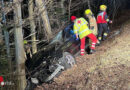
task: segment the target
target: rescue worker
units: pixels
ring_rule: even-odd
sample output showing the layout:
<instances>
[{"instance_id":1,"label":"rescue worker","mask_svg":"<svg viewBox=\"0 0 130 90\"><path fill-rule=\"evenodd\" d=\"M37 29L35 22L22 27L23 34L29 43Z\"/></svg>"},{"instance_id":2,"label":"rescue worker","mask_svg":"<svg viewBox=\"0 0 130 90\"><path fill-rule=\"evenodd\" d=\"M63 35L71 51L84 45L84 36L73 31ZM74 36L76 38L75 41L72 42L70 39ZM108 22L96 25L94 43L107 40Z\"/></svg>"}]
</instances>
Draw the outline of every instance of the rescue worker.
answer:
<instances>
[{"instance_id":1,"label":"rescue worker","mask_svg":"<svg viewBox=\"0 0 130 90\"><path fill-rule=\"evenodd\" d=\"M92 42L90 53L96 52L95 51L95 45L97 42L97 38L96 37L89 28L88 26L88 22L83 18L77 18L74 22L74 32L76 36L76 39L80 38L81 45L80 46L80 54L83 55L84 55L85 51L85 41L86 37L90 38Z\"/></svg>"},{"instance_id":2,"label":"rescue worker","mask_svg":"<svg viewBox=\"0 0 130 90\"><path fill-rule=\"evenodd\" d=\"M31 47L28 42L27 40L22 41L24 42L24 47L26 55L26 57L25 55L26 59L30 59L29 60L32 58Z\"/></svg>"},{"instance_id":3,"label":"rescue worker","mask_svg":"<svg viewBox=\"0 0 130 90\"><path fill-rule=\"evenodd\" d=\"M89 25L90 30L92 30L92 32L96 37L98 33L97 27L97 23L95 18L94 15L90 9L86 9L85 11L85 15L87 19L88 17ZM96 45L98 46L99 45L99 41L98 40Z\"/></svg>"},{"instance_id":4,"label":"rescue worker","mask_svg":"<svg viewBox=\"0 0 130 90\"><path fill-rule=\"evenodd\" d=\"M63 38L68 38L66 37L70 38L68 37L72 36L72 39L76 39L76 37L73 30L74 21L76 18L76 16L71 16L71 22L63 31Z\"/></svg>"},{"instance_id":5,"label":"rescue worker","mask_svg":"<svg viewBox=\"0 0 130 90\"><path fill-rule=\"evenodd\" d=\"M112 21L108 19L107 13L106 12L107 6L105 5L100 5L100 11L97 16L98 32L98 39L101 43L101 40L105 40L107 36L109 31L108 24L106 23L110 22L108 23L112 23ZM102 38L102 36L103 36L103 37Z\"/></svg>"},{"instance_id":6,"label":"rescue worker","mask_svg":"<svg viewBox=\"0 0 130 90\"><path fill-rule=\"evenodd\" d=\"M86 9L85 12L85 16L88 18L89 22L90 30L92 30L93 34L96 35L97 35L97 25L96 20L91 10L90 9Z\"/></svg>"}]
</instances>

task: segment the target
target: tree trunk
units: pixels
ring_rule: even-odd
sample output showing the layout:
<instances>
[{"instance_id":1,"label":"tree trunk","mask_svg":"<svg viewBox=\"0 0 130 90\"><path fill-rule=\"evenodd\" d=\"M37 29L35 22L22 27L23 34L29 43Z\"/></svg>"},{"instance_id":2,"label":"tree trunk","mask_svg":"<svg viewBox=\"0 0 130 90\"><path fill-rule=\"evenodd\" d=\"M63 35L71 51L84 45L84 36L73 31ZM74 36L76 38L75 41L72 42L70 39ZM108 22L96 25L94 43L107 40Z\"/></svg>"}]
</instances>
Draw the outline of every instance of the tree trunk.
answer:
<instances>
[{"instance_id":1,"label":"tree trunk","mask_svg":"<svg viewBox=\"0 0 130 90\"><path fill-rule=\"evenodd\" d=\"M7 28L6 24L6 20L5 11L3 9L2 14L3 23L5 23L1 26L4 28L2 28L4 32L5 43L6 47L7 58L8 58L9 64L10 68L9 66L10 70L10 72L12 67L11 66L10 53L9 39L9 31L8 33L6 26ZM2 3L2 9L6 8L5 7L4 2L4 0L0 0L2 1L1 5Z\"/></svg>"},{"instance_id":2,"label":"tree trunk","mask_svg":"<svg viewBox=\"0 0 130 90\"><path fill-rule=\"evenodd\" d=\"M88 0L88 8L91 9L90 2L90 0Z\"/></svg>"},{"instance_id":3,"label":"tree trunk","mask_svg":"<svg viewBox=\"0 0 130 90\"><path fill-rule=\"evenodd\" d=\"M23 44L23 40L22 27L22 21L21 17L22 19L21 14L21 2L20 4L19 0L14 0L14 3L17 3L15 5L15 9L14 14L15 12L15 18L14 16L15 20L15 49L16 57L17 65L18 79L18 89L16 90L25 90L26 84L25 69L25 53Z\"/></svg>"},{"instance_id":4,"label":"tree trunk","mask_svg":"<svg viewBox=\"0 0 130 90\"><path fill-rule=\"evenodd\" d=\"M9 32L5 30L4 31L4 35L5 39L6 49L8 60L10 59L10 52L9 39Z\"/></svg>"},{"instance_id":5,"label":"tree trunk","mask_svg":"<svg viewBox=\"0 0 130 90\"><path fill-rule=\"evenodd\" d=\"M64 4L65 0L61 0L61 2L62 14L63 16L66 12L66 10Z\"/></svg>"},{"instance_id":6,"label":"tree trunk","mask_svg":"<svg viewBox=\"0 0 130 90\"><path fill-rule=\"evenodd\" d=\"M2 23L1 25L2 17L2 13L0 13L0 45L4 44L3 43L3 39L2 28Z\"/></svg>"},{"instance_id":7,"label":"tree trunk","mask_svg":"<svg viewBox=\"0 0 130 90\"><path fill-rule=\"evenodd\" d=\"M69 5L68 12L69 10L68 19L70 21L71 14L70 10L72 1L71 0L69 1Z\"/></svg>"},{"instance_id":8,"label":"tree trunk","mask_svg":"<svg viewBox=\"0 0 130 90\"><path fill-rule=\"evenodd\" d=\"M0 45L3 45L3 37L1 25L0 27Z\"/></svg>"},{"instance_id":9,"label":"tree trunk","mask_svg":"<svg viewBox=\"0 0 130 90\"><path fill-rule=\"evenodd\" d=\"M33 54L37 52L36 38L36 35L33 33L35 33L35 24L33 14L34 14L33 9L34 5L33 4L33 0L29 0L29 14L30 24L31 30L31 34L34 34L30 37L32 38L32 50Z\"/></svg>"},{"instance_id":10,"label":"tree trunk","mask_svg":"<svg viewBox=\"0 0 130 90\"><path fill-rule=\"evenodd\" d=\"M43 21L45 29L45 30L47 33L47 35L46 35L49 41L50 38L52 38L52 33L50 24L47 12L45 4L45 1L43 0L36 0L37 7L39 8L39 12Z\"/></svg>"}]
</instances>

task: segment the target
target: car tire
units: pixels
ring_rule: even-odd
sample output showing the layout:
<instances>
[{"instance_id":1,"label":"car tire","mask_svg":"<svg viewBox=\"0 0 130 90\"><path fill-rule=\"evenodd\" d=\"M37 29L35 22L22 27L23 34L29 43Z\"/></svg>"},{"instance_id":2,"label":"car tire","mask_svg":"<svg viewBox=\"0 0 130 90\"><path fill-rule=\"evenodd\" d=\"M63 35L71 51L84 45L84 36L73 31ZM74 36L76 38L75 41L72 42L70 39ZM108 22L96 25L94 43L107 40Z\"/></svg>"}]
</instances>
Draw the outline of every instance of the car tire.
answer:
<instances>
[{"instance_id":1,"label":"car tire","mask_svg":"<svg viewBox=\"0 0 130 90\"><path fill-rule=\"evenodd\" d=\"M62 63L65 69L68 69L72 67L76 64L76 61L74 56L68 52L64 52L63 55L63 60L62 58L63 62L62 60L63 63Z\"/></svg>"}]
</instances>

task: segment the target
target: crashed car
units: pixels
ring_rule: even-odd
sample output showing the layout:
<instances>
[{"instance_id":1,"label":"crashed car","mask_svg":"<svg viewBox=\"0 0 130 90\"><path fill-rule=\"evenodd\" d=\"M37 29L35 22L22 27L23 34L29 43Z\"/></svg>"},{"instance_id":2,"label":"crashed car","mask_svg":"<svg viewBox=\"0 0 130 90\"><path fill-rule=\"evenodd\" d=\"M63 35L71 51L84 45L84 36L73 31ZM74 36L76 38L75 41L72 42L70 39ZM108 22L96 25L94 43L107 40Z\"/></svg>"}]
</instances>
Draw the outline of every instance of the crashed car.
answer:
<instances>
[{"instance_id":1,"label":"crashed car","mask_svg":"<svg viewBox=\"0 0 130 90\"><path fill-rule=\"evenodd\" d=\"M60 31L54 39L47 45L42 48L35 54L33 56L31 60L26 60L26 64L27 70L26 69L27 77L27 85L26 90L33 90L33 88L37 85L44 83L46 83L51 82L54 78L55 77L59 76L61 72L69 68L73 67L74 64L76 64L75 57L75 56L79 55L80 51L80 40L76 40L70 33L66 32L62 31ZM87 44L86 43L86 48L87 48L89 44ZM87 43L88 43L89 40L86 40Z\"/></svg>"}]
</instances>

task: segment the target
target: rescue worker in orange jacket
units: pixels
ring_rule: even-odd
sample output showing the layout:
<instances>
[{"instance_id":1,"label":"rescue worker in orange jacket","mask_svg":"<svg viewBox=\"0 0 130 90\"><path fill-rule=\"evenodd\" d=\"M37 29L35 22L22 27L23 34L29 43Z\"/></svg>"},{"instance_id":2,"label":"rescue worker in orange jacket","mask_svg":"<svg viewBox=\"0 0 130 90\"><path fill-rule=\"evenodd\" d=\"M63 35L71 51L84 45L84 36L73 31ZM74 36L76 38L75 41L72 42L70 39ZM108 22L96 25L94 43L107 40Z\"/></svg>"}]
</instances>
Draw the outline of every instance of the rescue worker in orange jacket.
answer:
<instances>
[{"instance_id":1,"label":"rescue worker in orange jacket","mask_svg":"<svg viewBox=\"0 0 130 90\"><path fill-rule=\"evenodd\" d=\"M80 54L83 55L84 55L85 51L85 41L86 37L90 38L92 41L92 43L90 53L96 52L95 51L95 45L97 42L97 38L96 37L89 28L88 26L88 22L83 18L77 18L74 22L74 26L73 30L74 28L74 32L76 35L77 40L79 37L80 39L81 44L80 47Z\"/></svg>"},{"instance_id":2,"label":"rescue worker in orange jacket","mask_svg":"<svg viewBox=\"0 0 130 90\"><path fill-rule=\"evenodd\" d=\"M106 12L107 6L105 5L100 5L100 11L97 16L98 32L98 39L99 41L104 40L105 40L107 36L109 31L108 24L106 23L110 22L108 23L112 23L112 21L108 19L107 13ZM103 38L102 36L103 34Z\"/></svg>"}]
</instances>

